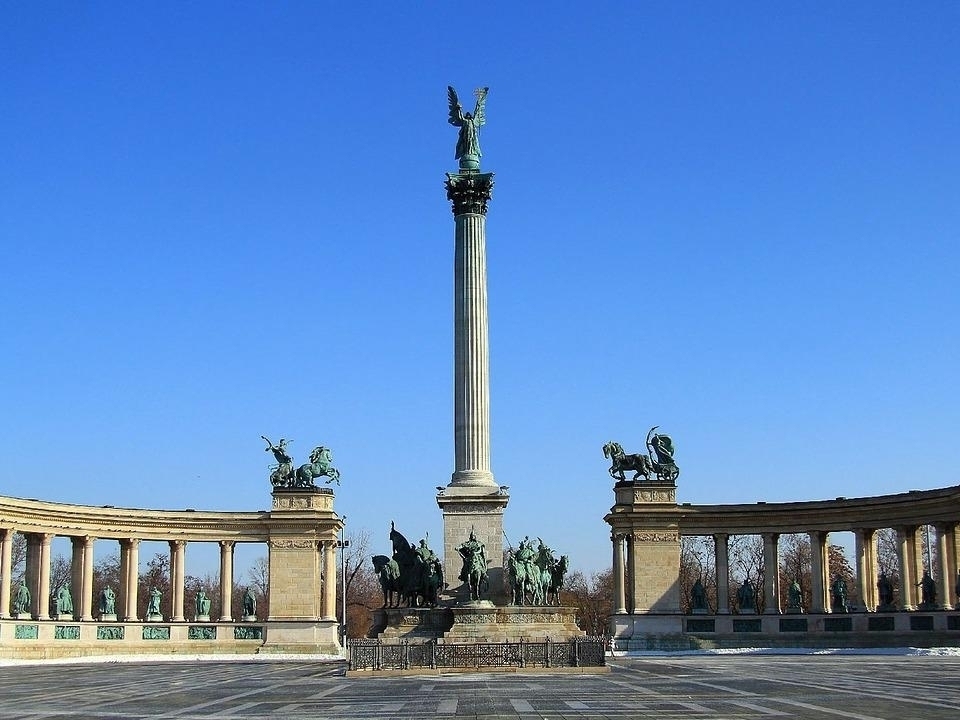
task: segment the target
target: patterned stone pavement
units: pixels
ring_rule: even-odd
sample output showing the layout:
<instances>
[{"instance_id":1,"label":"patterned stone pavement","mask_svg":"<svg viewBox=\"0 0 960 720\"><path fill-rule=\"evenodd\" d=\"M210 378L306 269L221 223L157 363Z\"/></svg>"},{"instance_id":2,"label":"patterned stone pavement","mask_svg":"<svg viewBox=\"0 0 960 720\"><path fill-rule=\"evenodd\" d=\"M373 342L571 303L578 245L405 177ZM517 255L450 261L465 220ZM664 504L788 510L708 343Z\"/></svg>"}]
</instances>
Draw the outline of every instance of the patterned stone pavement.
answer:
<instances>
[{"instance_id":1,"label":"patterned stone pavement","mask_svg":"<svg viewBox=\"0 0 960 720\"><path fill-rule=\"evenodd\" d=\"M345 678L342 665L305 662L246 662L118 663L79 665L23 665L0 667L0 719L137 718L189 720L247 720L251 718L354 718L363 720L421 718L681 718L718 720L775 718L924 719L955 718L960 714L960 657L858 656L685 656L612 660L613 672L601 675L476 674L390 678Z\"/></svg>"}]
</instances>

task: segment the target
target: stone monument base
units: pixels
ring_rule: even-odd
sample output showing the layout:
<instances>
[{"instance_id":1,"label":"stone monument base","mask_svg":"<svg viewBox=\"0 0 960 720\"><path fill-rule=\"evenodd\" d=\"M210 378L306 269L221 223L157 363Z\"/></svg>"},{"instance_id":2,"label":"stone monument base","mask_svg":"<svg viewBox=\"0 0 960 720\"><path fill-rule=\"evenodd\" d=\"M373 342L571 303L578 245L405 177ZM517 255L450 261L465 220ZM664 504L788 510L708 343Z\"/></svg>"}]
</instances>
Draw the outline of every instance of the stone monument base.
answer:
<instances>
[{"instance_id":1,"label":"stone monument base","mask_svg":"<svg viewBox=\"0 0 960 720\"><path fill-rule=\"evenodd\" d=\"M210 616L207 614L203 615L199 615L195 616L194 621L195 622L210 622Z\"/></svg>"},{"instance_id":2,"label":"stone monument base","mask_svg":"<svg viewBox=\"0 0 960 720\"><path fill-rule=\"evenodd\" d=\"M374 624L369 635L383 640L416 639L435 639L445 642L502 642L524 640L565 640L586 635L576 624L576 609L571 607L543 606L517 606L497 607L487 601L480 601L446 608L385 608L374 612Z\"/></svg>"},{"instance_id":3,"label":"stone monument base","mask_svg":"<svg viewBox=\"0 0 960 720\"><path fill-rule=\"evenodd\" d=\"M162 614L149 614L144 621L153 623L154 622L163 622L164 618L163 618Z\"/></svg>"},{"instance_id":4,"label":"stone monument base","mask_svg":"<svg viewBox=\"0 0 960 720\"><path fill-rule=\"evenodd\" d=\"M102 622L117 622L117 615L114 613L104 613L99 616L99 620Z\"/></svg>"},{"instance_id":5,"label":"stone monument base","mask_svg":"<svg viewBox=\"0 0 960 720\"><path fill-rule=\"evenodd\" d=\"M74 615L71 613L61 613L56 616L56 620L62 622L74 622Z\"/></svg>"},{"instance_id":6,"label":"stone monument base","mask_svg":"<svg viewBox=\"0 0 960 720\"><path fill-rule=\"evenodd\" d=\"M338 624L336 620L326 621L321 620L313 622L293 621L266 621L266 642L257 650L260 654L283 653L299 653L341 655L342 650L338 637Z\"/></svg>"},{"instance_id":7,"label":"stone monument base","mask_svg":"<svg viewBox=\"0 0 960 720\"><path fill-rule=\"evenodd\" d=\"M257 616L255 615L245 615L241 616L241 622L257 622Z\"/></svg>"}]
</instances>

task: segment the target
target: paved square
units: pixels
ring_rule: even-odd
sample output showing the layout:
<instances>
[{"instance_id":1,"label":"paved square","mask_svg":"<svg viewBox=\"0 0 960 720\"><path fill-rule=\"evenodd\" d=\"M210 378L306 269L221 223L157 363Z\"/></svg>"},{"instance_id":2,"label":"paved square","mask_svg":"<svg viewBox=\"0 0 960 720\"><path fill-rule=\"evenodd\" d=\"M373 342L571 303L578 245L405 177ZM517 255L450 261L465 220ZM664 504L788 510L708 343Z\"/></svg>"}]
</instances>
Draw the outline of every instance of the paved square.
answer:
<instances>
[{"instance_id":1,"label":"paved square","mask_svg":"<svg viewBox=\"0 0 960 720\"><path fill-rule=\"evenodd\" d=\"M600 675L477 674L391 678L345 678L342 665L305 662L199 662L140 664L38 665L0 667L0 720L75 718L167 718L181 720L247 720L251 718L352 718L368 720L379 718L681 718L718 720L774 718L925 719L954 718L960 714L960 657L851 656L686 656L614 660L612 673Z\"/></svg>"}]
</instances>

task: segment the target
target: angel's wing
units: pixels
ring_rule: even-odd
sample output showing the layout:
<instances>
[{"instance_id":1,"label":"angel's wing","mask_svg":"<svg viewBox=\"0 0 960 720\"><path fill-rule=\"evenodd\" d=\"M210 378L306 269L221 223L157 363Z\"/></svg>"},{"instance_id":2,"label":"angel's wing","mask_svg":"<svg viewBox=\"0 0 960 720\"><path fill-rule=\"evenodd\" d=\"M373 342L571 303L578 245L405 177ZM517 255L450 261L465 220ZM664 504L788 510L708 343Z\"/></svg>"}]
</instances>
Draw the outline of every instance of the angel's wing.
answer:
<instances>
[{"instance_id":1,"label":"angel's wing","mask_svg":"<svg viewBox=\"0 0 960 720\"><path fill-rule=\"evenodd\" d=\"M485 123L485 103L489 87L483 87L476 92L477 101L474 113L474 121L477 126L484 125Z\"/></svg>"},{"instance_id":2,"label":"angel's wing","mask_svg":"<svg viewBox=\"0 0 960 720\"><path fill-rule=\"evenodd\" d=\"M448 122L453 125L458 127L462 125L462 110L456 91L452 86L448 86L449 115Z\"/></svg>"}]
</instances>

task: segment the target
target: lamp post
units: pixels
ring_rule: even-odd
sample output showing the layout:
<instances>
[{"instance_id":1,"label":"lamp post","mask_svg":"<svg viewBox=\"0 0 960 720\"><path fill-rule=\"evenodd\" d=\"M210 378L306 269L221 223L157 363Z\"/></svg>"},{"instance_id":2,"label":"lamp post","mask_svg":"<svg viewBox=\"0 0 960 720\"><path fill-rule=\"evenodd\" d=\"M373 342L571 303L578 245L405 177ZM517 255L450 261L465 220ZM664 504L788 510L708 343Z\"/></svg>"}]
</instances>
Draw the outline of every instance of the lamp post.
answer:
<instances>
[{"instance_id":1,"label":"lamp post","mask_svg":"<svg viewBox=\"0 0 960 720\"><path fill-rule=\"evenodd\" d=\"M346 612L347 603L346 590L347 586L346 579L346 550L350 545L350 541L344 538L344 533L346 520L346 516L342 516L343 524L340 531L340 540L337 541L337 546L340 550L341 556L341 585L342 589L340 626L339 630L341 645L345 648L347 631Z\"/></svg>"}]
</instances>

